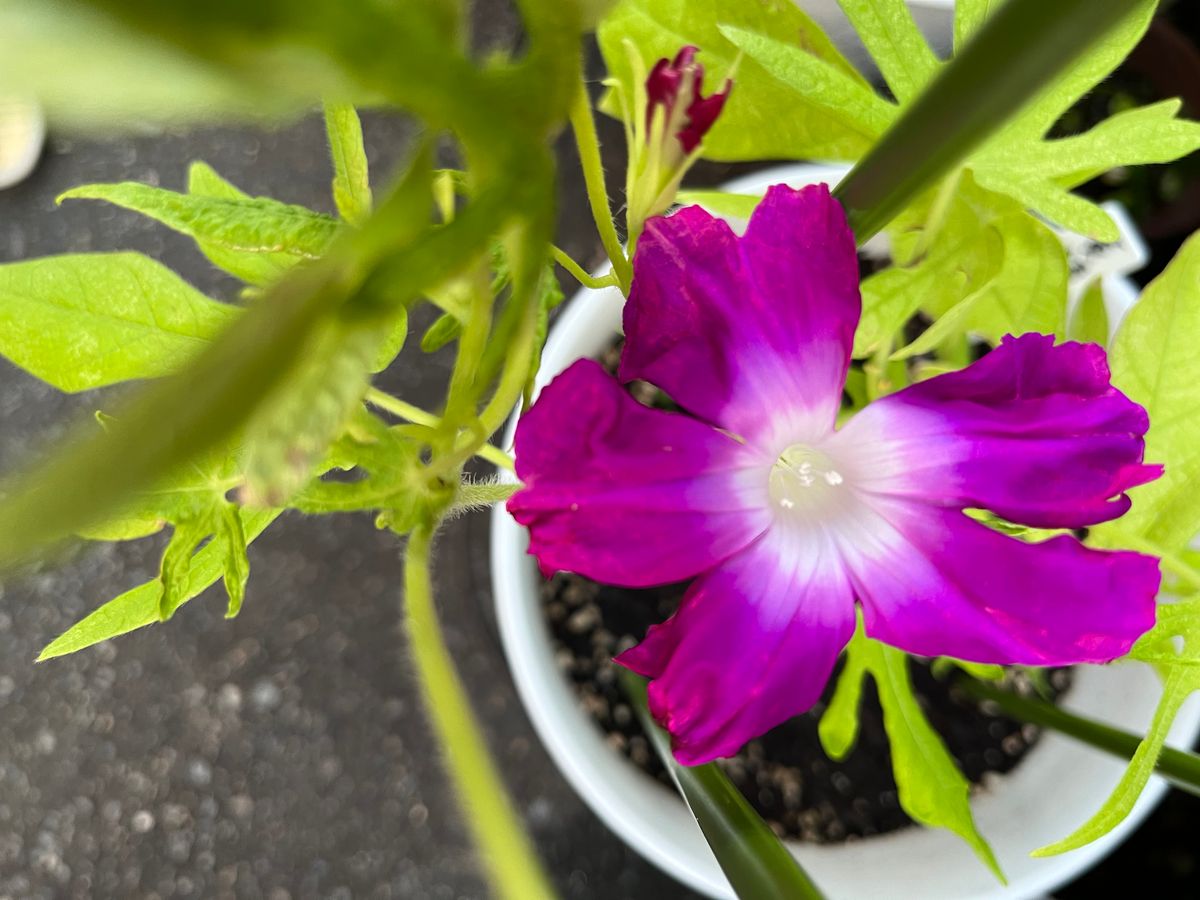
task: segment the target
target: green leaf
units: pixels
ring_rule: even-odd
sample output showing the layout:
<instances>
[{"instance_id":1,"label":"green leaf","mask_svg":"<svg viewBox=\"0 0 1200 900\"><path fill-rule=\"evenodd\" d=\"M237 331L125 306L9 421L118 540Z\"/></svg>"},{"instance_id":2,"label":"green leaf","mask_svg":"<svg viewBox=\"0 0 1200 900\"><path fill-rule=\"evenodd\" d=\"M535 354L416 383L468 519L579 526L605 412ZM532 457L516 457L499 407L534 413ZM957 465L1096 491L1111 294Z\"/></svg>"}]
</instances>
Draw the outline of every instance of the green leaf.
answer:
<instances>
[{"instance_id":1,"label":"green leaf","mask_svg":"<svg viewBox=\"0 0 1200 900\"><path fill-rule=\"evenodd\" d=\"M405 426L388 427L375 417L362 412L355 415L351 428L341 436L331 449L332 456L359 470L365 476L354 480L315 480L306 485L290 502L293 507L308 514L325 514L337 512L376 511L385 517L382 524L400 532L407 532L434 508L452 497L455 487L427 484L421 457L421 445L405 436Z\"/></svg>"},{"instance_id":2,"label":"green leaf","mask_svg":"<svg viewBox=\"0 0 1200 900\"><path fill-rule=\"evenodd\" d=\"M668 735L654 723L647 706L645 680L622 668L618 676L645 732L695 818L713 854L737 896L743 898L794 898L798 900L822 900L823 895L796 860L715 763L689 767L679 764L672 755Z\"/></svg>"},{"instance_id":3,"label":"green leaf","mask_svg":"<svg viewBox=\"0 0 1200 900\"><path fill-rule=\"evenodd\" d=\"M333 197L340 215L348 223L358 226L370 215L373 202L361 124L357 113L353 106L348 104L326 104L324 109L325 123L335 175L332 186Z\"/></svg>"},{"instance_id":4,"label":"green leaf","mask_svg":"<svg viewBox=\"0 0 1200 900\"><path fill-rule=\"evenodd\" d=\"M1004 0L958 0L955 4L954 37L954 47L956 53L961 51L966 43L992 14L1000 7Z\"/></svg>"},{"instance_id":5,"label":"green leaf","mask_svg":"<svg viewBox=\"0 0 1200 900\"><path fill-rule=\"evenodd\" d=\"M161 621L159 603L163 584L156 578L130 590L105 604L77 623L44 648L38 658L39 662L77 652L104 641ZM216 542L210 542L200 550L191 561L186 587L179 596L180 604L192 599L221 578L226 566L222 547ZM255 511L239 511L247 541L252 541L281 514L279 510Z\"/></svg>"},{"instance_id":6,"label":"green leaf","mask_svg":"<svg viewBox=\"0 0 1200 900\"><path fill-rule=\"evenodd\" d=\"M970 318L979 310L988 294L985 288L967 296L939 316L921 335L904 347L896 351L889 357L889 361L897 361L932 352L940 345L956 336L968 331Z\"/></svg>"},{"instance_id":7,"label":"green leaf","mask_svg":"<svg viewBox=\"0 0 1200 900\"><path fill-rule=\"evenodd\" d=\"M389 367L403 348L407 340L408 332L408 311L402 308L394 316L388 335L378 350L370 369L371 373L381 372Z\"/></svg>"},{"instance_id":8,"label":"green leaf","mask_svg":"<svg viewBox=\"0 0 1200 900\"><path fill-rule=\"evenodd\" d=\"M891 115L895 121L872 151L838 187L836 194L845 205L860 243L888 225L920 193L962 165L972 172L980 186L1005 194L1067 228L1100 238L1112 237L1115 227L1099 206L1067 192L1072 180L1097 170L1079 170L1056 180L1043 170L1015 171L1039 156L1066 150L1063 166L1080 145L1042 148L1044 135L1061 113L1119 63L1145 30L1156 0L1064 0L1039 6L1038 0L1015 0L999 7L974 41L964 41L965 34L985 21L994 4L975 0L964 9L957 24L959 54L924 91ZM1121 128L1101 128L1085 149L1100 161L1125 164L1151 158L1160 160L1191 146L1190 126L1166 122L1165 108L1126 118ZM897 67L895 41L865 33L863 40ZM884 0L844 0L849 5L873 7ZM1018 51L1023 65L1014 68L1010 62Z\"/></svg>"},{"instance_id":9,"label":"green leaf","mask_svg":"<svg viewBox=\"0 0 1200 900\"><path fill-rule=\"evenodd\" d=\"M1158 0L1123 0L1124 11L1118 24L1101 40L1093 44L1091 48L1048 85L1005 132L1011 131L1028 139L1042 137L1067 110L1117 68L1139 42L1146 31L1158 5Z\"/></svg>"},{"instance_id":10,"label":"green leaf","mask_svg":"<svg viewBox=\"0 0 1200 900\"><path fill-rule=\"evenodd\" d=\"M25 370L65 392L81 391L131 379L156 377L174 371L198 353L213 336L237 316L237 310L208 299L163 266L137 253L66 255L0 265L0 353Z\"/></svg>"},{"instance_id":11,"label":"green leaf","mask_svg":"<svg viewBox=\"0 0 1200 900\"><path fill-rule=\"evenodd\" d=\"M1104 293L1102 281L1096 278L1087 288L1081 296L1071 318L1068 328L1068 336L1071 340L1094 343L1104 346L1108 344L1109 326L1104 298Z\"/></svg>"},{"instance_id":12,"label":"green leaf","mask_svg":"<svg viewBox=\"0 0 1200 900\"><path fill-rule=\"evenodd\" d=\"M243 605L249 573L249 562L247 552L247 539L240 512L234 504L226 503L221 505L221 514L215 539L224 546L225 554L223 562L223 580L228 598L227 618L235 617Z\"/></svg>"},{"instance_id":13,"label":"green leaf","mask_svg":"<svg viewBox=\"0 0 1200 900\"><path fill-rule=\"evenodd\" d=\"M1133 507L1120 519L1119 531L1146 538L1171 554L1185 547L1200 530L1200 496L1194 488L1200 476L1200 418L1197 414L1196 387L1200 382L1200 291L1200 234L1189 239L1166 270L1145 289L1139 302L1129 311L1114 339L1109 356L1113 384L1148 411L1150 427L1146 437L1146 461L1165 465L1164 476L1133 491ZM1105 525L1096 527L1103 534Z\"/></svg>"},{"instance_id":14,"label":"green leaf","mask_svg":"<svg viewBox=\"0 0 1200 900\"><path fill-rule=\"evenodd\" d=\"M672 57L683 45L697 45L709 79L706 90L715 89L718 80L732 73L738 50L722 35L718 25L727 25L805 49L831 82L849 81L865 88L865 82L812 21L792 3L768 4L738 0L620 0L600 24L598 37L607 68L629 98L644 86L633 84L633 71L625 43L631 42L647 67L659 58ZM803 95L784 87L753 59L744 59L737 68L735 86L720 117L704 141L704 154L719 160L799 158L851 159L866 151L874 136L829 115L827 106L815 105Z\"/></svg>"},{"instance_id":15,"label":"green leaf","mask_svg":"<svg viewBox=\"0 0 1200 900\"><path fill-rule=\"evenodd\" d=\"M844 658L844 666L838 679L834 694L819 722L818 735L825 753L834 761L841 761L850 753L857 739L859 721L858 714L864 680L867 658L861 646L865 638L859 628L847 648Z\"/></svg>"},{"instance_id":16,"label":"green leaf","mask_svg":"<svg viewBox=\"0 0 1200 900\"><path fill-rule=\"evenodd\" d=\"M905 0L839 0L839 4L867 48L892 92L901 104L911 101L932 78L940 64L918 28Z\"/></svg>"},{"instance_id":17,"label":"green leaf","mask_svg":"<svg viewBox=\"0 0 1200 900\"><path fill-rule=\"evenodd\" d=\"M252 285L261 286L273 283L300 260L296 255L282 252L265 252L237 250L215 242L197 239L197 247L215 266ZM187 188L190 195L237 201L251 201L251 197L224 179L204 162L195 162L189 167Z\"/></svg>"},{"instance_id":18,"label":"green leaf","mask_svg":"<svg viewBox=\"0 0 1200 900\"><path fill-rule=\"evenodd\" d=\"M162 588L159 600L159 618L165 622L185 600L190 581L190 573L193 557L202 542L213 534L213 522L211 516L203 515L185 519L176 523L170 540L162 556L159 578Z\"/></svg>"},{"instance_id":19,"label":"green leaf","mask_svg":"<svg viewBox=\"0 0 1200 900\"><path fill-rule=\"evenodd\" d=\"M429 353L437 351L459 337L462 331L462 321L450 313L442 313L429 327L423 336L420 344L422 351Z\"/></svg>"},{"instance_id":20,"label":"green leaf","mask_svg":"<svg viewBox=\"0 0 1200 900\"><path fill-rule=\"evenodd\" d=\"M872 641L863 644L868 658L865 664L876 683L892 754L893 769L902 808L916 821L929 826L946 828L961 837L1003 883L1004 877L992 850L976 828L969 804L969 783L959 770L941 739L926 720L913 694L905 653Z\"/></svg>"},{"instance_id":21,"label":"green leaf","mask_svg":"<svg viewBox=\"0 0 1200 900\"><path fill-rule=\"evenodd\" d=\"M1043 180L1051 178L1067 187L1072 187L1108 170L1122 166L1164 163L1187 156L1200 148L1200 123L1175 118L1183 105L1179 99L1171 99L1117 113L1082 134L1023 146L1023 151L1004 157L1004 168L1009 174Z\"/></svg>"},{"instance_id":22,"label":"green leaf","mask_svg":"<svg viewBox=\"0 0 1200 900\"><path fill-rule=\"evenodd\" d=\"M1117 786L1096 814L1068 837L1034 851L1032 856L1045 857L1074 850L1106 835L1129 815L1154 771L1172 723L1182 704L1194 690L1200 689L1200 672L1178 668L1171 670L1149 729Z\"/></svg>"},{"instance_id":23,"label":"green leaf","mask_svg":"<svg viewBox=\"0 0 1200 900\"><path fill-rule=\"evenodd\" d=\"M830 121L868 140L875 140L889 127L894 114L894 108L860 81L811 54L807 49L788 40L778 40L749 30L721 24L718 31L732 44L761 66L772 77L792 91L794 95Z\"/></svg>"},{"instance_id":24,"label":"green leaf","mask_svg":"<svg viewBox=\"0 0 1200 900\"><path fill-rule=\"evenodd\" d=\"M911 312L914 294L919 293L920 306L932 315L945 317L953 310L951 321L939 320L908 354L925 351L957 333L974 333L996 343L1004 334L1031 332L1060 334L1064 333L1069 269L1063 245L1049 228L1032 217L1008 197L976 187L968 172L960 181L943 223L931 239L924 234L922 238L931 245L926 260L907 270L917 286L882 307L883 313ZM870 279L864 283L864 317L870 325L875 319L867 319ZM908 216L919 222L927 215L917 208ZM884 282L894 292L904 292L904 285ZM909 231L921 240L925 225ZM884 325L894 325L894 319L883 318Z\"/></svg>"},{"instance_id":25,"label":"green leaf","mask_svg":"<svg viewBox=\"0 0 1200 900\"><path fill-rule=\"evenodd\" d=\"M292 262L319 258L325 251L339 227L335 219L302 207L263 197L244 199L206 196L194 193L182 194L133 182L115 184L97 184L78 187L64 193L57 199L98 199L144 214L206 245L244 254L281 254L293 258Z\"/></svg>"},{"instance_id":26,"label":"green leaf","mask_svg":"<svg viewBox=\"0 0 1200 900\"><path fill-rule=\"evenodd\" d=\"M675 197L680 205L699 205L713 214L728 218L748 220L762 199L762 195L738 194L714 190L680 190Z\"/></svg>"}]
</instances>

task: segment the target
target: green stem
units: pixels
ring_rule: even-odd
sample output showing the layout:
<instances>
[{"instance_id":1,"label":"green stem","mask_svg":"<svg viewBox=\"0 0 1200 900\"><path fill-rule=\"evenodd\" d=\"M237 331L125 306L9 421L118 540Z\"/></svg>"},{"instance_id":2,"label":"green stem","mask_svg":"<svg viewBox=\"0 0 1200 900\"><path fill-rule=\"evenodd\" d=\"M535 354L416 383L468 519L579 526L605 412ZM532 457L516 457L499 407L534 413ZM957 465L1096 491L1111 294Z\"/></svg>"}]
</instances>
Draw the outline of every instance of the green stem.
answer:
<instances>
[{"instance_id":1,"label":"green stem","mask_svg":"<svg viewBox=\"0 0 1200 900\"><path fill-rule=\"evenodd\" d=\"M586 87L581 79L570 107L569 117L578 148L589 204L602 242L624 294L628 295L632 277L632 269L617 234L608 200L607 191L594 119Z\"/></svg>"},{"instance_id":2,"label":"green stem","mask_svg":"<svg viewBox=\"0 0 1200 900\"><path fill-rule=\"evenodd\" d=\"M711 763L692 767L683 766L674 759L667 734L655 724L648 710L646 680L624 669L619 669L619 681L631 702L644 730L694 816L719 865L739 897L743 899L777 897L798 900L823 900L823 895L791 854L749 804L720 768Z\"/></svg>"},{"instance_id":3,"label":"green stem","mask_svg":"<svg viewBox=\"0 0 1200 900\"><path fill-rule=\"evenodd\" d=\"M982 28L841 183L835 193L848 210L851 226L860 245L884 228L899 212L956 166L1090 48L1138 8L1128 0L1008 0Z\"/></svg>"},{"instance_id":4,"label":"green stem","mask_svg":"<svg viewBox=\"0 0 1200 900\"><path fill-rule=\"evenodd\" d=\"M591 289L599 289L611 286L619 286L620 282L614 272L599 278L593 277L578 263L574 260L564 251L556 246L552 246L551 250L554 260L565 269L582 285Z\"/></svg>"},{"instance_id":5,"label":"green stem","mask_svg":"<svg viewBox=\"0 0 1200 900\"><path fill-rule=\"evenodd\" d=\"M451 776L464 809L466 821L483 856L489 880L498 895L506 900L531 900L554 897L554 893L505 792L503 784L485 748L484 740L441 634L433 604L429 568L431 531L424 526L411 533L406 553L405 580L405 612L412 653L427 705Z\"/></svg>"},{"instance_id":6,"label":"green stem","mask_svg":"<svg viewBox=\"0 0 1200 900\"><path fill-rule=\"evenodd\" d=\"M965 676L954 678L954 685L976 699L991 701L1008 714L1024 721L1061 732L1091 746L1126 760L1133 758L1143 737L1071 713L1051 703L1034 698L1021 696L992 684ZM1190 793L1200 795L1200 755L1168 747L1162 751L1156 765L1156 771L1177 787Z\"/></svg>"},{"instance_id":7,"label":"green stem","mask_svg":"<svg viewBox=\"0 0 1200 900\"><path fill-rule=\"evenodd\" d=\"M375 388L369 388L365 398L369 403L408 421L433 429L438 427L442 420L437 416L409 403ZM514 464L510 456L500 449L491 444L486 443L477 449L476 455L504 469L513 470Z\"/></svg>"}]
</instances>

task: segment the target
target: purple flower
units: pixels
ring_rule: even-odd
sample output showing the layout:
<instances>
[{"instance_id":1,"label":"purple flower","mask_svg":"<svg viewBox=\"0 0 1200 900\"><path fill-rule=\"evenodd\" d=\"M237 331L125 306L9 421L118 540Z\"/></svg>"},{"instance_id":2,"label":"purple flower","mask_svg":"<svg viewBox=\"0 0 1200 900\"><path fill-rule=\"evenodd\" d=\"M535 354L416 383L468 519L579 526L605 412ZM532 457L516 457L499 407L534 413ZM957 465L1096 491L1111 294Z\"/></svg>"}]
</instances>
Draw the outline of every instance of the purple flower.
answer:
<instances>
[{"instance_id":1,"label":"purple flower","mask_svg":"<svg viewBox=\"0 0 1200 900\"><path fill-rule=\"evenodd\" d=\"M719 115L729 93L731 82L727 81L721 91L705 98L701 93L704 69L695 59L698 48L685 45L672 60L660 59L651 70L646 82L647 99L646 124L647 131L651 131L656 110L662 108L665 132L677 138L684 154L690 154L699 144Z\"/></svg>"},{"instance_id":2,"label":"purple flower","mask_svg":"<svg viewBox=\"0 0 1200 900\"><path fill-rule=\"evenodd\" d=\"M1115 518L1130 507L1125 490L1160 476L1161 467L1142 464L1148 414L1112 386L1103 349L1034 334L1008 338L971 367L919 383L871 404L836 429L860 303L855 245L842 210L823 186L796 191L777 185L766 194L741 238L696 206L649 222L638 246L620 378L646 380L665 390L688 414L641 407L593 361L578 361L550 384L516 430L517 471L525 484L508 508L531 531L531 550L546 571L566 569L612 584L641 587L695 577L678 612L618 661L650 679L652 714L672 733L678 760L691 765L734 753L747 741L815 703L855 626L855 606L861 607L866 635L915 654L1003 664L1056 665L1113 660L1154 624L1158 561L1133 552L1099 552L1064 534L1035 544L1004 535L964 514L964 509L986 509L1009 521L1039 528L1079 528Z\"/></svg>"}]
</instances>

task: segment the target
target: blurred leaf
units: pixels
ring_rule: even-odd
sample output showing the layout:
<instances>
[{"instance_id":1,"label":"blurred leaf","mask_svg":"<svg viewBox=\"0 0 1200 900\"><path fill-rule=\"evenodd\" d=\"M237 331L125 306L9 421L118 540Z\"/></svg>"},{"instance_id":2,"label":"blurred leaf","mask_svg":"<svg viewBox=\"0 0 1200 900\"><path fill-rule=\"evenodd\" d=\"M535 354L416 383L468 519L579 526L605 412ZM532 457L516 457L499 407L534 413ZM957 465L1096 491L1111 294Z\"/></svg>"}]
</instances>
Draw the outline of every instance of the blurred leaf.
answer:
<instances>
[{"instance_id":1,"label":"blurred leaf","mask_svg":"<svg viewBox=\"0 0 1200 900\"><path fill-rule=\"evenodd\" d=\"M698 824L715 858L737 896L746 900L761 898L794 898L798 900L822 900L823 895L794 857L717 765L713 763L691 767L680 765L673 756L667 734L652 720L647 705L645 680L622 668L618 670L618 676L646 734Z\"/></svg>"},{"instance_id":2,"label":"blurred leaf","mask_svg":"<svg viewBox=\"0 0 1200 900\"><path fill-rule=\"evenodd\" d=\"M56 125L70 129L107 130L137 126L146 121L168 124L239 120L277 120L301 114L322 91L346 96L351 90L344 77L314 53L295 47L262 52L251 71L244 74L175 50L83 4L66 0L1 0L0 5L0 81L7 89L37 96Z\"/></svg>"},{"instance_id":3,"label":"blurred leaf","mask_svg":"<svg viewBox=\"0 0 1200 900\"><path fill-rule=\"evenodd\" d=\"M854 84L869 94L866 84L815 24L792 3L765 4L728 0L620 0L601 23L597 33L608 71L622 85L627 97L644 86L632 84L632 67L624 42L631 41L648 69L658 58L673 57L684 44L700 47L699 61L706 65L706 90L719 89L719 79L734 74L735 84L725 108L704 143L705 156L721 160L800 158L852 159L866 151L876 134L847 123L845 116L831 116L827 98L816 101L784 88L753 59L746 59L732 72L738 51L721 33L719 25L755 32L785 44L802 47L814 61L811 71L825 90L849 92Z\"/></svg>"},{"instance_id":4,"label":"blurred leaf","mask_svg":"<svg viewBox=\"0 0 1200 900\"><path fill-rule=\"evenodd\" d=\"M93 199L102 200L145 215L195 239L200 243L242 253L269 254L285 254L298 260L320 258L339 228L336 220L303 207L284 203L266 197L241 199L206 196L194 193L184 194L132 182L116 184L98 184L75 187L59 196L58 202L69 199ZM201 177L210 184L212 179Z\"/></svg>"},{"instance_id":5,"label":"blurred leaf","mask_svg":"<svg viewBox=\"0 0 1200 900\"><path fill-rule=\"evenodd\" d=\"M955 53L961 52L962 48L978 29L1006 0L957 0L954 9L955 13L954 24L954 47Z\"/></svg>"},{"instance_id":6,"label":"blurred leaf","mask_svg":"<svg viewBox=\"0 0 1200 900\"><path fill-rule=\"evenodd\" d=\"M66 392L82 391L130 379L158 377L177 369L203 349L209 339L237 316L237 310L208 299L161 264L136 253L66 255L0 265L0 353L32 374Z\"/></svg>"},{"instance_id":7,"label":"blurred leaf","mask_svg":"<svg viewBox=\"0 0 1200 900\"><path fill-rule=\"evenodd\" d=\"M333 197L341 218L354 226L361 225L370 214L373 202L361 125L358 114L351 104L326 104L324 110L326 129L335 173L332 186Z\"/></svg>"},{"instance_id":8,"label":"blurred leaf","mask_svg":"<svg viewBox=\"0 0 1200 900\"><path fill-rule=\"evenodd\" d=\"M1197 414L1196 392L1200 379L1200 283L1200 234L1188 239L1168 268L1145 289L1139 302L1132 307L1113 340L1109 355L1113 384L1146 409L1151 424L1146 437L1146 461L1165 465L1165 472L1160 479L1134 489L1132 509L1113 525L1101 524L1094 529L1101 537L1109 530L1144 538L1171 554L1183 549L1200 531L1200 495L1194 487L1200 478L1200 418Z\"/></svg>"},{"instance_id":9,"label":"blurred leaf","mask_svg":"<svg viewBox=\"0 0 1200 900\"><path fill-rule=\"evenodd\" d=\"M218 243L197 239L197 247L217 267L252 285L261 286L273 283L288 269L297 263L300 258L289 253L235 250ZM251 201L251 197L224 179L204 162L193 162L189 168L187 189L190 195L237 201Z\"/></svg>"},{"instance_id":10,"label":"blurred leaf","mask_svg":"<svg viewBox=\"0 0 1200 900\"><path fill-rule=\"evenodd\" d=\"M563 302L564 296L551 262L542 273L539 294L536 300L537 308L533 350L530 369L523 396L525 405L531 404L535 380L541 365L541 355L548 332L550 313Z\"/></svg>"},{"instance_id":11,"label":"blurred leaf","mask_svg":"<svg viewBox=\"0 0 1200 900\"><path fill-rule=\"evenodd\" d=\"M462 324L461 319L447 312L439 316L428 328L422 338L420 347L423 351L429 353L437 351L459 337L462 331Z\"/></svg>"},{"instance_id":12,"label":"blurred leaf","mask_svg":"<svg viewBox=\"0 0 1200 900\"><path fill-rule=\"evenodd\" d=\"M839 0L839 4L879 68L893 94L901 104L909 103L932 78L940 64L922 35L905 0Z\"/></svg>"},{"instance_id":13,"label":"blurred leaf","mask_svg":"<svg viewBox=\"0 0 1200 900\"><path fill-rule=\"evenodd\" d=\"M42 661L73 653L109 639L161 621L159 613L159 599L162 593L162 583L156 579L145 583L115 598L97 609L45 647L37 659ZM210 542L199 551L191 561L186 587L180 595L179 603L187 602L220 579L227 566L222 547L218 542ZM279 510L252 511L240 510L239 514L247 541L252 541L281 514Z\"/></svg>"},{"instance_id":14,"label":"blurred leaf","mask_svg":"<svg viewBox=\"0 0 1200 900\"><path fill-rule=\"evenodd\" d=\"M305 344L300 365L293 369L286 384L264 402L246 432L245 503L258 507L281 507L309 478L330 444L341 432L353 411L359 406L367 389L370 370L380 354L384 339L390 336L387 327L372 319L360 322L336 319L318 328Z\"/></svg>"},{"instance_id":15,"label":"blurred leaf","mask_svg":"<svg viewBox=\"0 0 1200 900\"><path fill-rule=\"evenodd\" d=\"M408 332L408 315L406 309L401 309L394 315L389 334L377 351L370 369L371 373L377 373L387 369L403 348L407 340Z\"/></svg>"},{"instance_id":16,"label":"blurred leaf","mask_svg":"<svg viewBox=\"0 0 1200 900\"><path fill-rule=\"evenodd\" d=\"M1081 296L1075 309L1068 327L1068 335L1072 340L1095 343L1105 347L1108 343L1109 328L1102 281L1096 278L1087 288Z\"/></svg>"}]
</instances>

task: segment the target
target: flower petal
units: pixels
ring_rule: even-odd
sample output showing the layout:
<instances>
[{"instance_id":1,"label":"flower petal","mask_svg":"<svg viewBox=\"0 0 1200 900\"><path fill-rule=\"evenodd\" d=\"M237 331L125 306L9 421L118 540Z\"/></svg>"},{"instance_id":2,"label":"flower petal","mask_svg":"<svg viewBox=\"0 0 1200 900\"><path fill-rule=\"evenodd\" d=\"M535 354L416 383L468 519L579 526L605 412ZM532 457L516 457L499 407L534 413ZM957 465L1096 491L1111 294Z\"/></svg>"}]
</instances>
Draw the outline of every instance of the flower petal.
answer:
<instances>
[{"instance_id":1,"label":"flower petal","mask_svg":"<svg viewBox=\"0 0 1200 900\"><path fill-rule=\"evenodd\" d=\"M649 220L636 250L633 287L625 313L626 344L619 373L623 380L643 379L660 387L683 407L777 455L787 444L817 440L834 427L860 309L856 247L842 209L823 185L794 190L780 184L770 189L753 214L743 238L736 237L728 225L698 207L688 207L671 216Z\"/></svg>"},{"instance_id":2,"label":"flower petal","mask_svg":"<svg viewBox=\"0 0 1200 900\"><path fill-rule=\"evenodd\" d=\"M1107 552L1087 548L1071 536L1061 536L1039 543L1029 543L998 533L957 511L876 496L863 506L865 516L858 529L841 531L841 547L863 610L866 635L923 657L944 655L976 662L1046 666L1106 662L1127 653L1134 641L1153 626L1160 575L1156 559L1131 552Z\"/></svg>"},{"instance_id":3,"label":"flower petal","mask_svg":"<svg viewBox=\"0 0 1200 900\"><path fill-rule=\"evenodd\" d=\"M860 489L948 506L986 508L1011 521L1038 527L1080 528L1121 516L1131 505L1125 490L1159 477L1162 467L1142 464L1148 420L1145 410L1112 386L1103 348L1073 342L1054 347L1053 337L1029 334L1016 338L1006 337L999 347L968 368L924 381L874 403L853 418L830 442L839 458L854 470L850 476Z\"/></svg>"},{"instance_id":4,"label":"flower petal","mask_svg":"<svg viewBox=\"0 0 1200 900\"><path fill-rule=\"evenodd\" d=\"M706 424L680 414L646 408L635 401L593 360L580 360L556 378L521 419L516 432L516 470L526 487L509 499L508 508L516 520L531 530L530 550L547 573L564 568L613 585L640 586L669 583L703 572L752 542L767 528L767 463L759 454Z\"/></svg>"},{"instance_id":5,"label":"flower petal","mask_svg":"<svg viewBox=\"0 0 1200 900\"><path fill-rule=\"evenodd\" d=\"M734 754L747 741L811 707L821 695L838 656L853 632L855 617L852 589L831 540L818 532L800 543L787 529L773 528L755 543L692 584L679 611L664 624L652 627L642 643L618 657L618 663L652 679L648 692L652 715L672 734L675 756L684 765L694 765Z\"/></svg>"}]
</instances>

